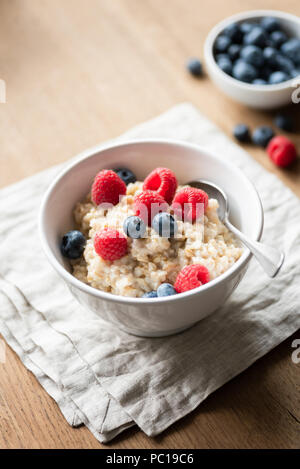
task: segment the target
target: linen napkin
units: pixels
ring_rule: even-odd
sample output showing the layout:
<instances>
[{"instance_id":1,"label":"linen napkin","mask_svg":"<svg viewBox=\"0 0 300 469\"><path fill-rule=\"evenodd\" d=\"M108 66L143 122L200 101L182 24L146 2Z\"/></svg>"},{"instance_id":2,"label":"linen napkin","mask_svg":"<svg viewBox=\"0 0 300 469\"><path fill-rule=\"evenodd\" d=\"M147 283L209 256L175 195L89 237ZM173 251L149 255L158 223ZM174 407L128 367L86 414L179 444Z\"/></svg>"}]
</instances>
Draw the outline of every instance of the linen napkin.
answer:
<instances>
[{"instance_id":1,"label":"linen napkin","mask_svg":"<svg viewBox=\"0 0 300 469\"><path fill-rule=\"evenodd\" d=\"M264 239L270 244L280 246L286 252L286 260L279 277L270 281L255 260L251 261L247 274L238 288L222 308L186 332L171 337L150 339L131 336L104 322L91 312L82 309L46 260L40 246L37 228L37 218L42 194L63 165L54 167L0 191L0 332L41 384L57 403L70 425L85 424L100 442L107 442L125 429L136 424L149 436L157 435L177 420L193 410L210 394L296 331L299 327L300 282L300 200L274 176L268 173L202 115L191 104L181 104L155 119L131 130L117 140L151 137L175 138L200 144L240 167L255 184L263 201L265 216Z\"/></svg>"}]
</instances>

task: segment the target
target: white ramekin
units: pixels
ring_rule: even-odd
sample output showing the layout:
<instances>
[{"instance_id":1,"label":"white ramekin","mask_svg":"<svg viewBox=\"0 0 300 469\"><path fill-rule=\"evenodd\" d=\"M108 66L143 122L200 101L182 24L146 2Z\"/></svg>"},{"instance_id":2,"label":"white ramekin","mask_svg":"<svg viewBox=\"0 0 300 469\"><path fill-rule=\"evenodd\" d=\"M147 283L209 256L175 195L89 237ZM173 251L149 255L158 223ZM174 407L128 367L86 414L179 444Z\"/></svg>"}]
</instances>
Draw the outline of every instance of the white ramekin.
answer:
<instances>
[{"instance_id":1,"label":"white ramekin","mask_svg":"<svg viewBox=\"0 0 300 469\"><path fill-rule=\"evenodd\" d=\"M214 311L223 304L242 279L251 256L250 252L246 249L239 260L227 271L219 277L205 285L192 291L169 297L153 299L131 298L113 295L93 288L76 279L70 272L70 266L60 253L60 241L63 234L74 226L72 212L76 203L84 198L89 191L94 177L98 171L104 168L127 167L133 170L139 179L143 180L150 171L159 166L168 167L176 173L180 184L199 177L218 183L228 193L231 209L231 217L235 224L256 241L261 237L263 226L263 212L259 197L253 185L238 168L229 163L220 155L214 155L195 145L181 142L162 140L144 140L112 145L108 147L99 146L86 151L54 180L44 196L39 217L39 228L42 245L48 259L54 268L66 283L73 294L83 306L93 311L103 319L112 322L124 330L135 335L155 337L173 334L189 327Z\"/></svg>"},{"instance_id":2,"label":"white ramekin","mask_svg":"<svg viewBox=\"0 0 300 469\"><path fill-rule=\"evenodd\" d=\"M265 16L272 16L279 19L283 29L292 36L300 39L300 18L291 14L274 10L254 10L240 13L227 18L220 22L209 32L204 45L204 55L207 72L213 81L223 92L234 100L253 108L266 109L277 108L292 103L292 95L296 87L300 87L300 76L282 83L274 85L255 85L242 82L230 76L221 70L214 59L213 49L216 38L228 25L234 22L240 23L246 21L252 22L258 21Z\"/></svg>"}]
</instances>

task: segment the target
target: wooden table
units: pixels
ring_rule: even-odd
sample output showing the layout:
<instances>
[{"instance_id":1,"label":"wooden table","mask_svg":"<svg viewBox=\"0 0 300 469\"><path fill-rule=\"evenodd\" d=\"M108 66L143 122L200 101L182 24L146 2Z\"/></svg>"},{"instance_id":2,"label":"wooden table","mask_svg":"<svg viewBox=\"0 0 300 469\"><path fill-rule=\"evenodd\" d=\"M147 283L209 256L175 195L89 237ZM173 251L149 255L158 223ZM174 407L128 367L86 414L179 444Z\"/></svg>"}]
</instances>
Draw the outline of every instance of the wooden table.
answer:
<instances>
[{"instance_id":1,"label":"wooden table","mask_svg":"<svg viewBox=\"0 0 300 469\"><path fill-rule=\"evenodd\" d=\"M203 41L210 28L221 19L242 9L275 8L300 14L299 0L265 0L263 6L260 0L230 1L201 0L0 0L0 77L7 83L7 104L0 104L0 133L1 137L0 186L10 184L45 168L68 159L87 147L116 136L132 126L154 116L183 101L191 101L230 136L235 123L243 121L253 126L272 121L271 114L249 110L222 95L206 77L198 81L187 75L183 65L188 56L202 56ZM296 394L300 368L291 360L293 336L246 371L213 394L194 412L157 438L150 439L137 429L130 429L111 443L110 448L295 448L299 445L299 401ZM15 355L7 346L7 362L0 366L0 448L102 448L85 427L74 429L68 426L57 406ZM288 171L280 171L273 166L263 150L249 146L250 154L270 171L275 173L300 196L300 164ZM300 104L292 106L291 112L299 117ZM300 149L299 134L292 137Z\"/></svg>"}]
</instances>

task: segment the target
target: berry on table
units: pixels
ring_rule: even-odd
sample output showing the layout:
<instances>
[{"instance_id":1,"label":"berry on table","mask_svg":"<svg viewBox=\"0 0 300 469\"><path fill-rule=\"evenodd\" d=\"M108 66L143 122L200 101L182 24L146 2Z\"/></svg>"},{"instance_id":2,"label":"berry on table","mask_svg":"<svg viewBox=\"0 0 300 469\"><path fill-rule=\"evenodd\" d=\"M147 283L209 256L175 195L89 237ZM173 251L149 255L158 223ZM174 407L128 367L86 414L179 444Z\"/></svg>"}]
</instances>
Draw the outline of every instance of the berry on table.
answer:
<instances>
[{"instance_id":1,"label":"berry on table","mask_svg":"<svg viewBox=\"0 0 300 469\"><path fill-rule=\"evenodd\" d=\"M169 206L162 196L156 192L151 190L145 190L134 197L134 205L135 215L139 217L146 223L150 226L152 220L156 214L162 212L166 212Z\"/></svg>"},{"instance_id":2,"label":"berry on table","mask_svg":"<svg viewBox=\"0 0 300 469\"><path fill-rule=\"evenodd\" d=\"M247 125L243 124L239 124L234 127L233 134L236 139L241 142L246 142L250 140L250 135L249 128Z\"/></svg>"},{"instance_id":3,"label":"berry on table","mask_svg":"<svg viewBox=\"0 0 300 469\"><path fill-rule=\"evenodd\" d=\"M209 272L205 266L198 264L193 264L185 267L180 271L176 279L174 286L175 290L179 293L182 293L193 289L203 285L209 282L210 278Z\"/></svg>"},{"instance_id":4,"label":"berry on table","mask_svg":"<svg viewBox=\"0 0 300 469\"><path fill-rule=\"evenodd\" d=\"M242 60L239 60L234 64L233 69L233 73L232 71L234 78L235 78L241 81L250 83L256 78L257 78L258 73L256 68L252 65Z\"/></svg>"},{"instance_id":5,"label":"berry on table","mask_svg":"<svg viewBox=\"0 0 300 469\"><path fill-rule=\"evenodd\" d=\"M135 175L130 169L126 168L116 168L118 169L114 169L114 171L123 181L127 186L130 183L135 183L137 179Z\"/></svg>"},{"instance_id":6,"label":"berry on table","mask_svg":"<svg viewBox=\"0 0 300 469\"><path fill-rule=\"evenodd\" d=\"M94 248L96 253L103 259L109 261L114 261L119 259L123 257L127 252L128 246L126 237L116 229L109 228L105 228L100 231L96 233L94 240Z\"/></svg>"},{"instance_id":7,"label":"berry on table","mask_svg":"<svg viewBox=\"0 0 300 469\"><path fill-rule=\"evenodd\" d=\"M115 205L119 202L120 196L125 195L126 193L126 185L118 175L112 170L101 170L96 176L93 183L92 188L92 198L93 202L97 205L104 203L109 203Z\"/></svg>"},{"instance_id":8,"label":"berry on table","mask_svg":"<svg viewBox=\"0 0 300 469\"><path fill-rule=\"evenodd\" d=\"M144 181L143 186L143 191L149 190L154 191L162 197L163 197L168 204L171 204L177 188L177 180L175 175L170 169L166 168L156 168L148 175Z\"/></svg>"},{"instance_id":9,"label":"berry on table","mask_svg":"<svg viewBox=\"0 0 300 469\"><path fill-rule=\"evenodd\" d=\"M289 80L289 75L286 73L282 71L276 71L272 73L271 74L269 78L269 84L278 84L283 82Z\"/></svg>"},{"instance_id":10,"label":"berry on table","mask_svg":"<svg viewBox=\"0 0 300 469\"><path fill-rule=\"evenodd\" d=\"M256 67L260 67L264 64L264 59L262 49L254 45L250 45L243 47L241 50L241 58L246 62Z\"/></svg>"},{"instance_id":11,"label":"berry on table","mask_svg":"<svg viewBox=\"0 0 300 469\"><path fill-rule=\"evenodd\" d=\"M185 221L194 222L204 214L208 206L208 197L207 193L200 189L195 188L191 187L187 187L180 190L175 196L171 207L174 212L181 220Z\"/></svg>"},{"instance_id":12,"label":"berry on table","mask_svg":"<svg viewBox=\"0 0 300 469\"><path fill-rule=\"evenodd\" d=\"M271 160L278 166L283 168L288 166L292 164L296 160L297 156L297 151L295 145L287 138L283 136L278 136L271 139L269 143L267 148L267 152Z\"/></svg>"},{"instance_id":13,"label":"berry on table","mask_svg":"<svg viewBox=\"0 0 300 469\"><path fill-rule=\"evenodd\" d=\"M269 142L274 135L274 133L271 127L267 126L260 126L255 129L253 133L252 138L253 143L259 146L266 147Z\"/></svg>"},{"instance_id":14,"label":"berry on table","mask_svg":"<svg viewBox=\"0 0 300 469\"><path fill-rule=\"evenodd\" d=\"M67 233L62 237L61 246L61 252L63 256L69 259L76 259L81 257L83 253L86 244L86 240L84 236L80 231L76 230L72 230Z\"/></svg>"},{"instance_id":15,"label":"berry on table","mask_svg":"<svg viewBox=\"0 0 300 469\"><path fill-rule=\"evenodd\" d=\"M157 290L157 295L158 297L162 297L174 295L177 293L175 289L171 284L167 283L164 283L160 285Z\"/></svg>"},{"instance_id":16,"label":"berry on table","mask_svg":"<svg viewBox=\"0 0 300 469\"><path fill-rule=\"evenodd\" d=\"M187 69L193 76L198 77L202 76L203 73L202 64L200 60L196 58L191 58L187 61L186 66Z\"/></svg>"},{"instance_id":17,"label":"berry on table","mask_svg":"<svg viewBox=\"0 0 300 469\"><path fill-rule=\"evenodd\" d=\"M142 295L142 298L157 298L157 296L158 296L156 291L153 290L153 291L148 292Z\"/></svg>"},{"instance_id":18,"label":"berry on table","mask_svg":"<svg viewBox=\"0 0 300 469\"><path fill-rule=\"evenodd\" d=\"M159 213L153 218L152 223L152 228L162 237L171 238L175 236L178 230L177 222L175 220L173 216L166 212L162 212L164 213Z\"/></svg>"},{"instance_id":19,"label":"berry on table","mask_svg":"<svg viewBox=\"0 0 300 469\"><path fill-rule=\"evenodd\" d=\"M275 116L274 121L275 125L281 129L287 131L287 132L291 132L293 129L293 122L290 116L287 115L282 113L280 113Z\"/></svg>"},{"instance_id":20,"label":"berry on table","mask_svg":"<svg viewBox=\"0 0 300 469\"><path fill-rule=\"evenodd\" d=\"M136 216L130 216L124 220L123 227L125 234L129 237L134 239L138 239L143 237L146 231L146 226L142 219L140 217Z\"/></svg>"}]
</instances>

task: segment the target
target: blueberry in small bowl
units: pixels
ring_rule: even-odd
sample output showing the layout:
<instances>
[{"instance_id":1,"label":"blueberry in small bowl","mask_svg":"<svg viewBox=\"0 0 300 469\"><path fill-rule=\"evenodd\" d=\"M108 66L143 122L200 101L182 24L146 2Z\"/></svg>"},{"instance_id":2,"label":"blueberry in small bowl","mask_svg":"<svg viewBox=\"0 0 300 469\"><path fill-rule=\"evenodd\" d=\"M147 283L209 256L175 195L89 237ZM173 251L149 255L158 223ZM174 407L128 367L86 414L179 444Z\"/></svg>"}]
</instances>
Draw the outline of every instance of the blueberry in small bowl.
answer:
<instances>
[{"instance_id":1,"label":"blueberry in small bowl","mask_svg":"<svg viewBox=\"0 0 300 469\"><path fill-rule=\"evenodd\" d=\"M279 107L290 103L295 84L295 78L300 77L300 18L284 12L269 10L256 10L237 14L222 21L211 30L206 40L204 48L204 54L207 72L218 87L226 94L236 100L251 107L263 109L269 109Z\"/></svg>"}]
</instances>

